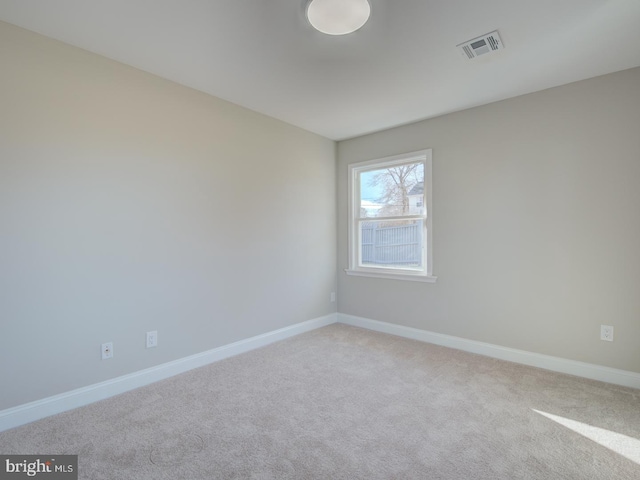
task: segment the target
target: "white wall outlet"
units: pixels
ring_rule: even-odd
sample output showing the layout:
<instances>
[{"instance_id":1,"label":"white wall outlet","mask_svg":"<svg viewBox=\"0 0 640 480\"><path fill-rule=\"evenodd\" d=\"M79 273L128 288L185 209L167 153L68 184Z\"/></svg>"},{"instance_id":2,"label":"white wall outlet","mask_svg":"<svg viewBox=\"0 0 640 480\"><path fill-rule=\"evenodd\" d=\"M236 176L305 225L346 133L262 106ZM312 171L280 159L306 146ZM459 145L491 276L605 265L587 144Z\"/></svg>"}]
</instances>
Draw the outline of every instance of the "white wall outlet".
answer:
<instances>
[{"instance_id":1,"label":"white wall outlet","mask_svg":"<svg viewBox=\"0 0 640 480\"><path fill-rule=\"evenodd\" d=\"M113 357L113 343L111 342L106 342L108 343L103 343L101 346L101 350L102 360L104 360L109 359Z\"/></svg>"},{"instance_id":2,"label":"white wall outlet","mask_svg":"<svg viewBox=\"0 0 640 480\"><path fill-rule=\"evenodd\" d=\"M614 332L614 328L613 326L605 325L601 325L601 337L600 335L601 340L609 341L613 341Z\"/></svg>"},{"instance_id":3,"label":"white wall outlet","mask_svg":"<svg viewBox=\"0 0 640 480\"><path fill-rule=\"evenodd\" d=\"M146 347L148 348L157 347L158 343L158 335L157 331L150 331L146 333Z\"/></svg>"},{"instance_id":4,"label":"white wall outlet","mask_svg":"<svg viewBox=\"0 0 640 480\"><path fill-rule=\"evenodd\" d=\"M336 294L335 292L331 292L330 296L330 300L331 302L335 302L336 300Z\"/></svg>"}]
</instances>

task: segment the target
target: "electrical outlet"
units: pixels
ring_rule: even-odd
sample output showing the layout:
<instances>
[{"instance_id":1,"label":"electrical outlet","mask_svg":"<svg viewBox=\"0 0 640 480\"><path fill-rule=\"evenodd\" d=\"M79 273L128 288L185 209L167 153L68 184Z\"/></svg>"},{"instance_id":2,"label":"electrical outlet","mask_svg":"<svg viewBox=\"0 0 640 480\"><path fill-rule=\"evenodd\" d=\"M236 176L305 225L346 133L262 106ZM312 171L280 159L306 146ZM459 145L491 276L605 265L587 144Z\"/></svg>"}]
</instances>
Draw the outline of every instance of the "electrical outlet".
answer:
<instances>
[{"instance_id":1,"label":"electrical outlet","mask_svg":"<svg viewBox=\"0 0 640 480\"><path fill-rule=\"evenodd\" d=\"M336 300L336 294L335 292L331 292L330 296L330 300L331 302L335 302Z\"/></svg>"},{"instance_id":2,"label":"electrical outlet","mask_svg":"<svg viewBox=\"0 0 640 480\"><path fill-rule=\"evenodd\" d=\"M608 341L613 341L614 332L614 328L613 326L605 325L601 325L601 340Z\"/></svg>"},{"instance_id":3,"label":"electrical outlet","mask_svg":"<svg viewBox=\"0 0 640 480\"><path fill-rule=\"evenodd\" d=\"M148 331L146 335L146 347L148 348L157 347L158 343L158 335L157 331Z\"/></svg>"},{"instance_id":4,"label":"electrical outlet","mask_svg":"<svg viewBox=\"0 0 640 480\"><path fill-rule=\"evenodd\" d=\"M108 343L103 343L101 346L101 350L102 360L104 360L109 359L113 357L113 343L111 342L106 342Z\"/></svg>"}]
</instances>

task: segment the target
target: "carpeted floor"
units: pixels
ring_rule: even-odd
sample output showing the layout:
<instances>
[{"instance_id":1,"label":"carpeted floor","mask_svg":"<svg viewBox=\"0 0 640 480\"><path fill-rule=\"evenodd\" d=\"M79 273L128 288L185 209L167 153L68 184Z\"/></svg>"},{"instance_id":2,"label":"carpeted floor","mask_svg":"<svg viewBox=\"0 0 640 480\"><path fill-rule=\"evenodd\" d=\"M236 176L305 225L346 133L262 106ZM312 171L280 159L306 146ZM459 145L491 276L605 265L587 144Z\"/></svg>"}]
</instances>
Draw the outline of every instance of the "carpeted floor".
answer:
<instances>
[{"instance_id":1,"label":"carpeted floor","mask_svg":"<svg viewBox=\"0 0 640 480\"><path fill-rule=\"evenodd\" d=\"M294 479L617 479L640 479L640 391L559 374L343 325L331 325L104 401L0 433L0 454L78 454L80 478L93 480Z\"/></svg>"}]
</instances>

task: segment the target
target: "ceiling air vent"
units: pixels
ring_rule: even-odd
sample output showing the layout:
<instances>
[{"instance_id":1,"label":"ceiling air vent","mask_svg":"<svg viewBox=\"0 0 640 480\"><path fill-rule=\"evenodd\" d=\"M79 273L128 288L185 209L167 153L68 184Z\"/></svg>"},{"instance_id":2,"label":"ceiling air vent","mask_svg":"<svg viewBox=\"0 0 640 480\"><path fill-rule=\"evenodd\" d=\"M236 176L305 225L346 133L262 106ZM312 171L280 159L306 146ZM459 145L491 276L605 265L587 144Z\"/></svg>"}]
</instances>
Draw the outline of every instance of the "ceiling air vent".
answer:
<instances>
[{"instance_id":1,"label":"ceiling air vent","mask_svg":"<svg viewBox=\"0 0 640 480\"><path fill-rule=\"evenodd\" d=\"M456 46L458 47L465 58L472 59L482 55L496 51L504 48L503 44L497 30L473 39Z\"/></svg>"}]
</instances>

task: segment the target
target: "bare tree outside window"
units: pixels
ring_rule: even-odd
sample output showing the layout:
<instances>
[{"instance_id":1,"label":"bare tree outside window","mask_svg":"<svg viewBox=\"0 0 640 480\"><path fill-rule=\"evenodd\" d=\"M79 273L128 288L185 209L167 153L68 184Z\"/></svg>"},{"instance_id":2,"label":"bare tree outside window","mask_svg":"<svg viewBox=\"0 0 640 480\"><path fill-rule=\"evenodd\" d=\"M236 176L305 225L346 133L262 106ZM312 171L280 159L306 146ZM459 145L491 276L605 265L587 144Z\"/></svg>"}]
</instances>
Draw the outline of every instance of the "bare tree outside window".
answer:
<instances>
[{"instance_id":1,"label":"bare tree outside window","mask_svg":"<svg viewBox=\"0 0 640 480\"><path fill-rule=\"evenodd\" d=\"M423 184L424 180L424 164L421 162L396 166L374 171L368 180L369 186L377 188L381 192L381 196L375 200L379 203L383 205L378 215L381 216L404 216L410 214L410 192L416 185Z\"/></svg>"}]
</instances>

